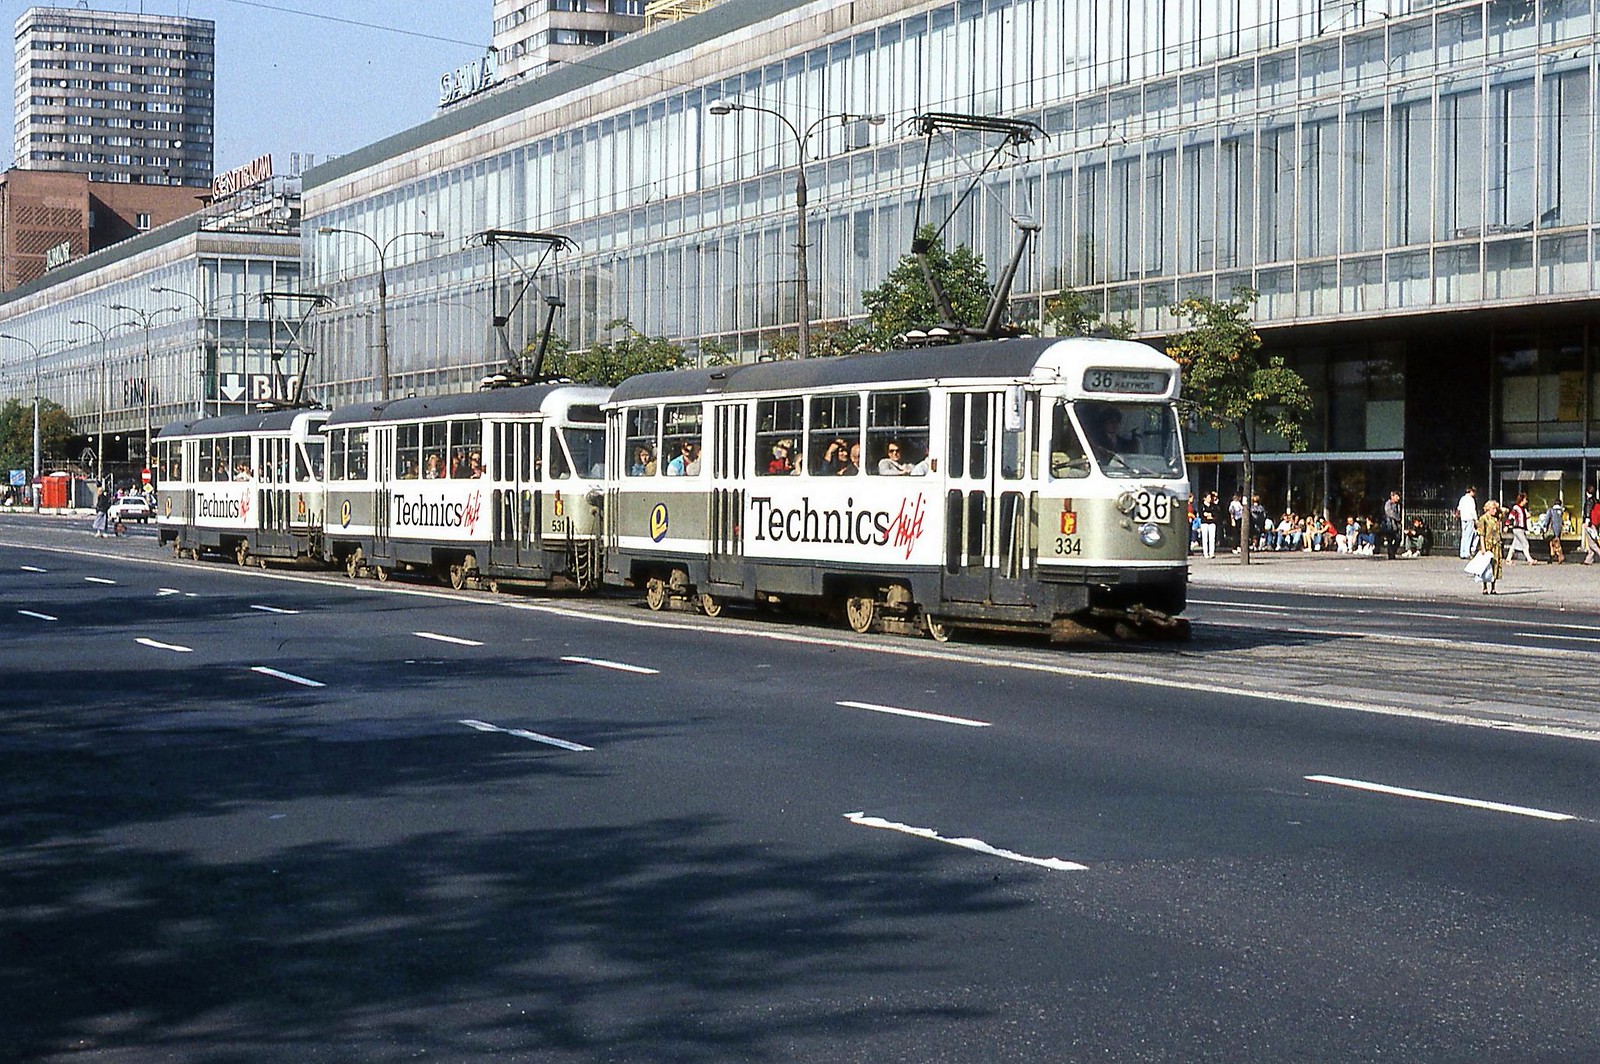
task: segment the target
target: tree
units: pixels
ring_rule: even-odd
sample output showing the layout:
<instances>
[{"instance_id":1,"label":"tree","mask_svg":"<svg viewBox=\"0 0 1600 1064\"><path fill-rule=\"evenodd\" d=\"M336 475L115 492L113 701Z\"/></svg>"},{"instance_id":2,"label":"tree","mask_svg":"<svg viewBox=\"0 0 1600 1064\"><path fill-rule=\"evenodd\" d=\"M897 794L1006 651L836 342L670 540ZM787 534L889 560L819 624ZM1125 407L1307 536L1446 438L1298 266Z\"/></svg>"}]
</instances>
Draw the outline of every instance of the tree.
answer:
<instances>
[{"instance_id":1,"label":"tree","mask_svg":"<svg viewBox=\"0 0 1600 1064\"><path fill-rule=\"evenodd\" d=\"M947 323L926 281L920 261L912 253L903 257L880 286L863 294L863 304L867 312L865 343L869 349L883 351L899 344L906 332L946 325L980 326L984 321L993 290L982 258L965 246L957 246L954 251L947 251L931 226L923 226L918 236L931 242L928 254L930 267L955 309L957 322Z\"/></svg>"},{"instance_id":2,"label":"tree","mask_svg":"<svg viewBox=\"0 0 1600 1064\"><path fill-rule=\"evenodd\" d=\"M1099 333L1118 339L1131 339L1135 333L1133 323L1126 318L1101 326L1102 314L1090 306L1090 297L1073 288L1066 288L1046 304L1042 320L1046 326L1053 327L1057 336L1071 337L1092 335Z\"/></svg>"},{"instance_id":3,"label":"tree","mask_svg":"<svg viewBox=\"0 0 1600 1064\"><path fill-rule=\"evenodd\" d=\"M623 330L620 339L598 343L587 350L573 351L564 343L552 342L546 354L544 372L581 382L611 387L634 375L682 368L688 361L684 347L663 337L648 337L636 330L628 320L617 319L606 324L609 330Z\"/></svg>"},{"instance_id":4,"label":"tree","mask_svg":"<svg viewBox=\"0 0 1600 1064\"><path fill-rule=\"evenodd\" d=\"M32 471L33 445L33 402L10 399L0 409L0 470L21 469ZM71 435L71 418L60 405L48 399L43 399L40 404L41 458L64 456L66 442Z\"/></svg>"},{"instance_id":5,"label":"tree","mask_svg":"<svg viewBox=\"0 0 1600 1064\"><path fill-rule=\"evenodd\" d=\"M1232 300L1224 302L1205 297L1191 297L1171 307L1171 314L1190 328L1169 338L1166 352L1184 368L1183 406L1193 415L1220 429L1232 429L1238 436L1243 462L1243 514L1240 533L1240 552L1243 563L1250 563L1250 502L1254 495L1253 439L1258 430L1279 436L1296 452L1306 448L1303 423L1312 406L1308 385L1298 373L1287 367L1281 355L1263 355L1261 339L1249 315L1259 294L1248 288L1235 289Z\"/></svg>"},{"instance_id":6,"label":"tree","mask_svg":"<svg viewBox=\"0 0 1600 1064\"><path fill-rule=\"evenodd\" d=\"M851 324L824 323L812 325L810 337L810 358L834 357L877 349L873 344L870 327L861 323ZM774 360L782 361L798 357L798 332L778 334L768 345L767 352Z\"/></svg>"}]
</instances>

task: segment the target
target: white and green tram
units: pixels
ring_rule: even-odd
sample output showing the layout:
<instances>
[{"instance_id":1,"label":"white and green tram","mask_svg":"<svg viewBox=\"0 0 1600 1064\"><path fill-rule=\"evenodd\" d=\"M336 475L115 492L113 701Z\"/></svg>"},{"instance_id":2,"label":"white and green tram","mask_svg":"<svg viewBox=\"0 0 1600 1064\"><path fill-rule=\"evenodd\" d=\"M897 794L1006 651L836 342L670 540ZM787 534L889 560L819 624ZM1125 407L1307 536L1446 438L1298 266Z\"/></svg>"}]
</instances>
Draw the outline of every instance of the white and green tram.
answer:
<instances>
[{"instance_id":1,"label":"white and green tram","mask_svg":"<svg viewBox=\"0 0 1600 1064\"><path fill-rule=\"evenodd\" d=\"M646 375L622 382L607 402L606 582L642 589L650 608L689 604L715 616L727 602L784 604L842 612L854 630L926 631L943 640L952 628L1048 631L1057 636L1130 625L1181 634L1187 582L1187 481L1177 411L1181 375L1175 362L1147 346L1113 339L1005 340L829 359L780 362Z\"/></svg>"},{"instance_id":2,"label":"white and green tram","mask_svg":"<svg viewBox=\"0 0 1600 1064\"><path fill-rule=\"evenodd\" d=\"M576 385L543 384L357 405L338 409L326 422L328 499L325 560L354 576L369 572L382 581L399 571L424 571L454 586L497 588L501 581L590 590L599 584L600 503L605 476L602 404L609 390Z\"/></svg>"}]
</instances>

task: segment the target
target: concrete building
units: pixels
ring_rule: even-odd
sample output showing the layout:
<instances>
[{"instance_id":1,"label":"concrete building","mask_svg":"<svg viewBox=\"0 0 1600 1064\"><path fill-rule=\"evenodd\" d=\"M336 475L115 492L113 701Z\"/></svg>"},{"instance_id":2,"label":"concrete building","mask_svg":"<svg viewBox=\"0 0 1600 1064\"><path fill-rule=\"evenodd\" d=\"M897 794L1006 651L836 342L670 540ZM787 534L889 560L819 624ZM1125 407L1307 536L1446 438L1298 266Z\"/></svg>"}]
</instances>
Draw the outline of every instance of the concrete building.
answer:
<instances>
[{"instance_id":1,"label":"concrete building","mask_svg":"<svg viewBox=\"0 0 1600 1064\"><path fill-rule=\"evenodd\" d=\"M87 10L83 8L37 7L28 9L15 23L15 167L26 169L85 173L95 182L205 187L212 178L214 134L214 25L210 20Z\"/></svg>"},{"instance_id":2,"label":"concrete building","mask_svg":"<svg viewBox=\"0 0 1600 1064\"><path fill-rule=\"evenodd\" d=\"M491 255L467 240L488 227L561 231L581 249L540 282L565 296L567 335L580 346L595 342L613 317L693 345L712 338L748 355L796 325L794 167L803 154L811 193L812 319L848 320L910 245L924 146L905 121L920 112L945 111L1030 119L1048 132L966 200L944 237L974 246L996 272L1015 240L1014 215L1032 215L1043 226L1016 293L1025 308L1070 285L1156 341L1176 326L1167 308L1189 293L1226 298L1239 285L1261 292L1256 316L1269 343L1307 376L1317 399L1309 452L1294 455L1262 439L1262 493L1271 509L1371 512L1392 485L1415 507L1447 508L1468 482L1508 494L1521 486L1574 503L1600 472L1600 190L1597 174L1596 15L1593 0L1397 0L1384 4L1233 0L744 0L628 37L578 63L474 102L306 174L307 228L342 227L388 243L404 232L442 230L447 240L396 240L388 257L393 385L411 392L468 386L485 367ZM339 297L319 341L337 400L376 395L372 341L358 309L372 304L381 260L364 241L335 233L306 241L308 282ZM941 218L986 150L978 138L936 139L927 210ZM1190 439L1197 485L1233 490L1239 443L1197 426ZM709 106L730 97L775 110L796 126L750 110L718 115ZM887 114L884 126L827 118Z\"/></svg>"},{"instance_id":3,"label":"concrete building","mask_svg":"<svg viewBox=\"0 0 1600 1064\"><path fill-rule=\"evenodd\" d=\"M536 74L551 66L583 56L594 48L644 28L646 0L493 0L493 45L498 57L498 77L503 80L526 74Z\"/></svg>"},{"instance_id":4,"label":"concrete building","mask_svg":"<svg viewBox=\"0 0 1600 1064\"><path fill-rule=\"evenodd\" d=\"M6 291L44 276L45 271L202 209L196 190L182 186L154 186L90 181L87 174L13 169L0 175L0 291Z\"/></svg>"}]
</instances>

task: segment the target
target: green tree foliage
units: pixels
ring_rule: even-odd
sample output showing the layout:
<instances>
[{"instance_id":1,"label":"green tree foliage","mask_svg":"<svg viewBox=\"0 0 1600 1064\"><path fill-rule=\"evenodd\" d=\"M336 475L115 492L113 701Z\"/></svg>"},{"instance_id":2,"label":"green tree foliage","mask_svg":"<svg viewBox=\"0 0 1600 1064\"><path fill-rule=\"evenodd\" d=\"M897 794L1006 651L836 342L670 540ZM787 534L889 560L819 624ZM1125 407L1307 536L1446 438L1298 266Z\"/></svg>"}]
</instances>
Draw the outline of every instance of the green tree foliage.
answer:
<instances>
[{"instance_id":1,"label":"green tree foliage","mask_svg":"<svg viewBox=\"0 0 1600 1064\"><path fill-rule=\"evenodd\" d=\"M1260 430L1284 439L1294 451L1305 450L1304 421L1313 404L1306 380L1286 365L1281 355L1265 355L1250 313L1259 293L1239 287L1228 302L1193 296L1171 307L1171 314L1190 328L1169 338L1166 352L1184 368L1184 406L1193 415L1220 429L1232 429L1238 436L1243 462L1243 499L1248 503L1254 494L1253 439ZM1246 504L1241 534L1241 558L1249 563L1249 508Z\"/></svg>"},{"instance_id":2,"label":"green tree foliage","mask_svg":"<svg viewBox=\"0 0 1600 1064\"><path fill-rule=\"evenodd\" d=\"M868 315L863 337L865 346L872 350L886 350L896 345L908 330L927 330L947 323L926 281L921 263L915 255L909 254L903 257L880 286L863 294L863 303ZM979 326L984 321L992 291L984 261L968 247L959 246L948 252L930 225L919 230L919 236L932 242L928 254L931 269L956 310L957 326Z\"/></svg>"},{"instance_id":3,"label":"green tree foliage","mask_svg":"<svg viewBox=\"0 0 1600 1064\"><path fill-rule=\"evenodd\" d=\"M563 343L552 342L545 358L543 373L567 377L577 382L613 386L634 375L682 368L689 362L683 346L662 337L649 337L639 332L627 320L617 319L608 323L607 328L622 334L619 338L599 343L585 350L571 350Z\"/></svg>"},{"instance_id":4,"label":"green tree foliage","mask_svg":"<svg viewBox=\"0 0 1600 1064\"><path fill-rule=\"evenodd\" d=\"M1087 336L1099 333L1119 339L1130 339L1136 334L1132 322L1125 318L1101 326L1102 314L1091 303L1090 297L1076 289L1066 288L1046 303L1043 320L1047 327L1053 328L1055 335L1065 337Z\"/></svg>"},{"instance_id":5,"label":"green tree foliage","mask_svg":"<svg viewBox=\"0 0 1600 1064\"><path fill-rule=\"evenodd\" d=\"M851 324L822 323L813 325L810 336L811 348L810 358L832 357L880 349L873 344L870 327L862 323ZM768 353L775 361L792 359L798 356L798 332L786 332L775 337L768 346Z\"/></svg>"},{"instance_id":6,"label":"green tree foliage","mask_svg":"<svg viewBox=\"0 0 1600 1064\"><path fill-rule=\"evenodd\" d=\"M32 468L33 402L13 399L0 406L0 471ZM64 457L66 442L72 432L71 420L63 408L46 398L40 405L41 453L45 459Z\"/></svg>"}]
</instances>

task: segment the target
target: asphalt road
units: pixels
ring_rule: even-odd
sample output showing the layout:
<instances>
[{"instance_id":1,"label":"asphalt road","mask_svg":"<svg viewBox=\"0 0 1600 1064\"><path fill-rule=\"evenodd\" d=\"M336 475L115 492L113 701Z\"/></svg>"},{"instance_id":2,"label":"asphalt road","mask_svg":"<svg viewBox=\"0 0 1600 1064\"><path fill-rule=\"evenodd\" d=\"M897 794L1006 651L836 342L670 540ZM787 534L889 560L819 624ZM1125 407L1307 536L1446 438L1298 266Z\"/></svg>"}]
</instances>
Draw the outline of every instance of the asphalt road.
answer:
<instances>
[{"instance_id":1,"label":"asphalt road","mask_svg":"<svg viewBox=\"0 0 1600 1064\"><path fill-rule=\"evenodd\" d=\"M1188 646L1050 648L1027 641L935 644L734 615L651 614L629 601L486 595L166 559L148 529L105 543L63 524L16 518L0 522L0 928L0 1016L13 1059L32 1061L978 1061L1592 1060L1600 1055L1600 803L1592 669L1584 655L1515 636L1571 617L1488 618L1445 608L1205 590Z\"/></svg>"}]
</instances>

